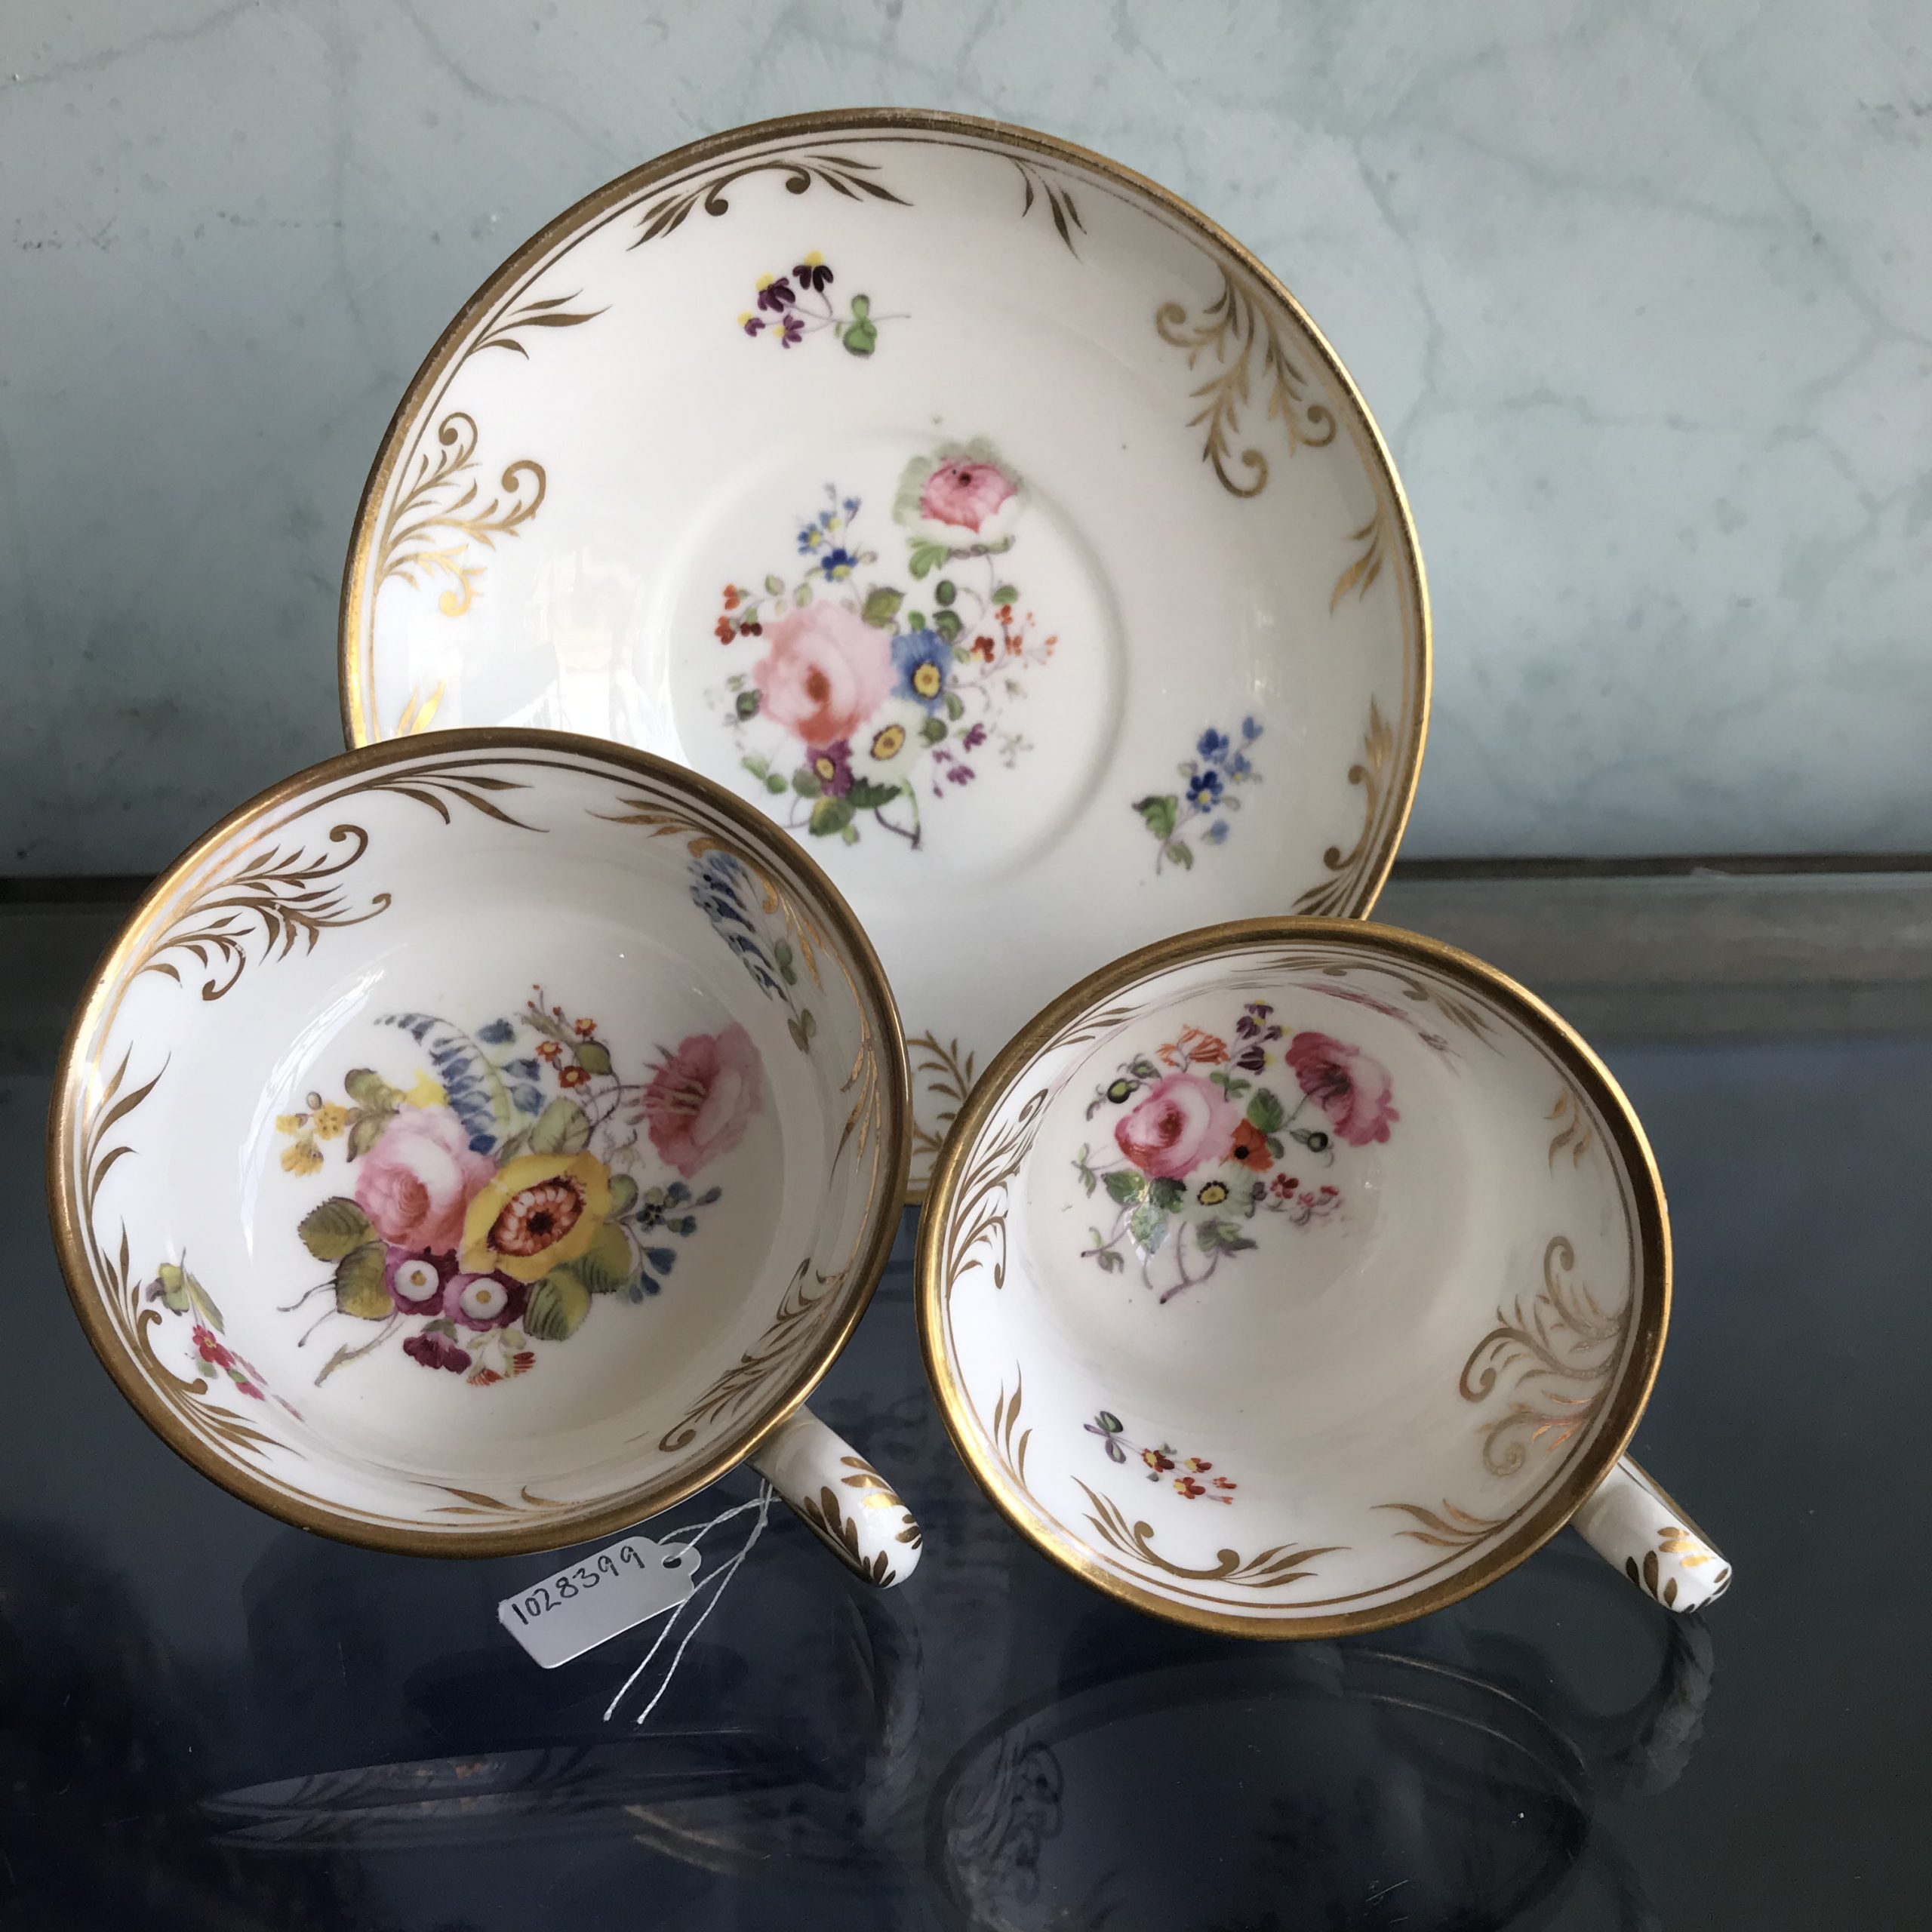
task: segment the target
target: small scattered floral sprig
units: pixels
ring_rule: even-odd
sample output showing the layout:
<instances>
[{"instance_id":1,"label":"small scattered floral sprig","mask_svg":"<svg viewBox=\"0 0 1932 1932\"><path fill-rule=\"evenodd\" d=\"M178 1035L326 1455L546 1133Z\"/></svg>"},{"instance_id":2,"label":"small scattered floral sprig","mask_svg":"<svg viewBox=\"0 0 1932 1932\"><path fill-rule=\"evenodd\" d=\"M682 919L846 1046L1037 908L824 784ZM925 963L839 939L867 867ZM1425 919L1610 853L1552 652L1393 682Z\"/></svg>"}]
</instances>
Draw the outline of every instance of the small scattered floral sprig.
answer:
<instances>
[{"instance_id":1,"label":"small scattered floral sprig","mask_svg":"<svg viewBox=\"0 0 1932 1932\"><path fill-rule=\"evenodd\" d=\"M241 1395L257 1401L266 1400L265 1380L260 1373L223 1340L225 1326L220 1309L198 1280L180 1264L162 1263L157 1269L157 1278L146 1289L146 1300L158 1303L170 1312L192 1317L192 1338L197 1364L225 1375Z\"/></svg>"},{"instance_id":2,"label":"small scattered floral sprig","mask_svg":"<svg viewBox=\"0 0 1932 1932\"><path fill-rule=\"evenodd\" d=\"M767 274L758 278L755 307L739 315L738 325L749 338L768 336L786 349L797 346L809 334L828 330L850 355L869 358L877 349L878 321L904 319L903 316L875 317L866 294L854 294L844 314L838 312L827 293L836 278L819 252L814 250L785 274Z\"/></svg>"},{"instance_id":3,"label":"small scattered floral sprig","mask_svg":"<svg viewBox=\"0 0 1932 1932\"><path fill-rule=\"evenodd\" d=\"M1168 862L1191 869L1195 857L1192 845L1179 835L1201 817L1211 821L1198 835L1202 843L1217 846L1226 841L1229 829L1225 814L1239 811L1242 801L1234 789L1260 780L1248 754L1264 728L1251 715L1241 720L1238 745L1230 735L1210 727L1198 739L1195 756L1182 762L1177 769L1184 783L1178 793L1149 795L1134 801L1134 808L1158 841L1155 873Z\"/></svg>"},{"instance_id":4,"label":"small scattered floral sprig","mask_svg":"<svg viewBox=\"0 0 1932 1932\"><path fill-rule=\"evenodd\" d=\"M1103 1409L1084 1429L1100 1438L1109 1459L1117 1464L1126 1464L1130 1451L1146 1466L1148 1481L1156 1483L1171 1475L1173 1490L1189 1500L1204 1499L1225 1505L1232 1505L1238 1484L1223 1476L1209 1475L1214 1466L1208 1460L1195 1457L1179 1457L1171 1444L1145 1447L1125 1436L1121 1418Z\"/></svg>"}]
</instances>

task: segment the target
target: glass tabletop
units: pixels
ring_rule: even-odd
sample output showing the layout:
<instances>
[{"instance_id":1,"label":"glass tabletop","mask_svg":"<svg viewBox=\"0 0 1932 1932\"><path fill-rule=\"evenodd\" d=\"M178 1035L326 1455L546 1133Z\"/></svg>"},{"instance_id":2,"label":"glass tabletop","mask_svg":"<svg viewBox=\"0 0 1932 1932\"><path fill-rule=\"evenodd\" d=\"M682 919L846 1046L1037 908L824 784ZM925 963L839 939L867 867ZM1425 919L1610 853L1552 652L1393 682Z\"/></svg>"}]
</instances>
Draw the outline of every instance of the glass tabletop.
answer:
<instances>
[{"instance_id":1,"label":"glass tabletop","mask_svg":"<svg viewBox=\"0 0 1932 1932\"><path fill-rule=\"evenodd\" d=\"M1302 1932L1302 1927L1795 1927L1910 1923L1925 1895L1926 1546L1914 1503L1932 1466L1916 1426L1932 1319L1924 1257L1932 1244L1932 1016L1919 1031L1609 1040L1605 1053L1646 1121L1672 1198L1679 1285L1669 1348L1635 1451L1691 1508L1737 1568L1737 1586L1705 1618L1675 1618L1634 1591L1569 1531L1494 1586L1428 1620L1357 1641L1273 1645L1192 1634L1113 1604L1060 1571L1008 1531L956 1460L926 1392L915 1333L910 1213L873 1306L814 1404L892 1474L927 1532L923 1566L903 1589L874 1593L846 1576L781 1509L644 1726L603 1711L651 1640L648 1625L552 1672L537 1669L497 1623L497 1601L561 1558L443 1561L360 1551L280 1525L205 1481L149 1434L94 1361L60 1287L41 1199L46 1072L0 1072L13 1380L0 1414L8 1486L0 1524L0 1923L18 1927L397 1928L397 1932L975 1927L1032 1932ZM651 1527L699 1521L754 1493L743 1472Z\"/></svg>"}]
</instances>

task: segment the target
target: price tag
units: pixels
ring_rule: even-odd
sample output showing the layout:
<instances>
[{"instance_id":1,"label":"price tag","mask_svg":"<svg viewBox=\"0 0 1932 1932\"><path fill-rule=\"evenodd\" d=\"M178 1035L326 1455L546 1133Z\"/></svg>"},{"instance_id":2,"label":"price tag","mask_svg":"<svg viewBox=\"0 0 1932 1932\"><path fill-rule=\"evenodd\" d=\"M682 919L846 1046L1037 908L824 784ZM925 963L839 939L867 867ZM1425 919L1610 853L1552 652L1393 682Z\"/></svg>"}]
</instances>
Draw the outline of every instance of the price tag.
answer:
<instances>
[{"instance_id":1,"label":"price tag","mask_svg":"<svg viewBox=\"0 0 1932 1932\"><path fill-rule=\"evenodd\" d=\"M702 1554L695 1546L663 1546L647 1537L632 1536L500 1601L498 1619L537 1663L546 1669L556 1668L638 1623L684 1603L691 1594Z\"/></svg>"}]
</instances>

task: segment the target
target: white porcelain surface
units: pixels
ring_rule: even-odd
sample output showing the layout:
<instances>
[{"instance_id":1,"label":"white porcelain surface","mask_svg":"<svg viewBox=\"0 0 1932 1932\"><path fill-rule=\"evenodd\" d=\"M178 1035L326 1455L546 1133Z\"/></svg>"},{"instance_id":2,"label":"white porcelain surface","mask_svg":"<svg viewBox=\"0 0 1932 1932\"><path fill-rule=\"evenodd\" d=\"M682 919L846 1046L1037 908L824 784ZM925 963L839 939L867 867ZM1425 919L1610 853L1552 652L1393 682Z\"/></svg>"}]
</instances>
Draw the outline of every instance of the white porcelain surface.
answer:
<instances>
[{"instance_id":1,"label":"white porcelain surface","mask_svg":"<svg viewBox=\"0 0 1932 1932\"><path fill-rule=\"evenodd\" d=\"M903 1152L903 1091L891 1008L844 911L754 818L733 813L679 772L560 736L497 734L362 753L301 775L216 830L156 888L103 968L69 1043L54 1129L55 1217L72 1288L93 1340L131 1398L178 1448L254 1501L331 1534L417 1549L552 1546L638 1519L727 1466L815 1382L864 1303L892 1235Z\"/></svg>"},{"instance_id":2,"label":"white porcelain surface","mask_svg":"<svg viewBox=\"0 0 1932 1932\"><path fill-rule=\"evenodd\" d=\"M888 115L722 137L601 191L512 261L425 365L383 448L361 512L344 599L344 716L357 742L452 724L537 724L604 734L680 760L731 786L808 842L853 901L893 976L912 1053L917 1188L973 1073L1053 990L1138 943L1205 921L1287 908L1349 915L1370 903L1403 822L1423 728L1427 669L1420 570L1392 472L1340 368L1264 277L1179 205L1070 152L973 125Z\"/></svg>"},{"instance_id":3,"label":"white porcelain surface","mask_svg":"<svg viewBox=\"0 0 1932 1932\"><path fill-rule=\"evenodd\" d=\"M1184 938L1078 989L1004 1055L970 1109L922 1229L921 1307L929 1361L955 1439L997 1501L1050 1552L1143 1606L1257 1635L1313 1635L1393 1621L1451 1600L1536 1547L1597 1484L1635 1423L1654 1371L1668 1309L1668 1237L1654 1168L1621 1097L1589 1054L1502 980L1445 949L1377 928L1275 922ZM1659 1547L1647 1540L1605 1552L1618 1562Z\"/></svg>"}]
</instances>

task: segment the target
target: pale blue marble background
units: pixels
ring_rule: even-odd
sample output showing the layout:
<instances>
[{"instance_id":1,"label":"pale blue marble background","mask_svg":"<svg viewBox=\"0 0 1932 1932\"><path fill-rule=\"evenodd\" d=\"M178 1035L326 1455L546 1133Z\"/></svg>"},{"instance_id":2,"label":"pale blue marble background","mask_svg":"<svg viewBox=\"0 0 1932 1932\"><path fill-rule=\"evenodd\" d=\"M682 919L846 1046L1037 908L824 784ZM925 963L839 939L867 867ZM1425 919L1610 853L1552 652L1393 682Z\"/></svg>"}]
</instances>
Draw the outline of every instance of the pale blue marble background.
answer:
<instances>
[{"instance_id":1,"label":"pale blue marble background","mask_svg":"<svg viewBox=\"0 0 1932 1932\"><path fill-rule=\"evenodd\" d=\"M1925 608L1932 583L1932 17L1919 0L1483 4L946 4L945 0L715 0L700 8L418 1L8 0L0 45L0 873L148 869L260 784L338 746L333 629L343 546L365 469L401 388L451 312L506 251L566 203L622 169L702 133L800 108L878 103L950 106L1035 125L1094 146L1170 184L1232 228L1285 277L1341 349L1388 433L1413 498L1435 595L1438 699L1410 855L1932 848L1932 665Z\"/></svg>"}]
</instances>

